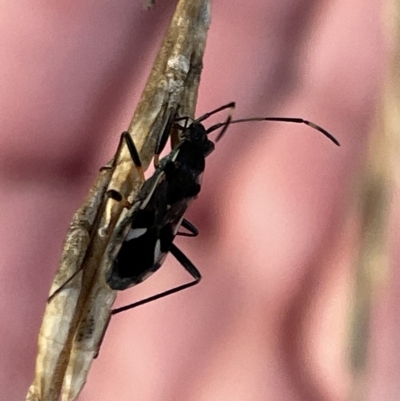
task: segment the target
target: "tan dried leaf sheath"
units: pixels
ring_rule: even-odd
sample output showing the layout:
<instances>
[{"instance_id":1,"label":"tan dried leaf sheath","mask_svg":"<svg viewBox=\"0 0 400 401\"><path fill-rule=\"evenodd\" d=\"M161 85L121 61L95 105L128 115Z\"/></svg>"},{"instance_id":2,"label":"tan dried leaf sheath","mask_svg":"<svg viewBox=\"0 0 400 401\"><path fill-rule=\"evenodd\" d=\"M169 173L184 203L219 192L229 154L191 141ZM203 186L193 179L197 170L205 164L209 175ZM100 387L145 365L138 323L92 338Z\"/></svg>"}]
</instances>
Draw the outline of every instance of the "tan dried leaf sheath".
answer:
<instances>
[{"instance_id":1,"label":"tan dried leaf sheath","mask_svg":"<svg viewBox=\"0 0 400 401\"><path fill-rule=\"evenodd\" d=\"M68 363L72 342L78 322L79 315L77 311L78 300L82 289L82 270L70 284L47 304L43 322L39 335L38 353L36 363L35 379L28 391L27 400L58 400L66 368ZM88 198L74 216L67 234L59 268L54 279L50 294L66 282L69 277L81 266L85 255L85 251L88 247L97 211L101 205L105 190L111 177L111 171L104 170L99 175L91 189Z\"/></svg>"},{"instance_id":2,"label":"tan dried leaf sheath","mask_svg":"<svg viewBox=\"0 0 400 401\"><path fill-rule=\"evenodd\" d=\"M121 203L107 197L106 192L112 189L120 193L125 200L133 201L143 182L134 166L126 145L121 143L111 163L101 170L84 203L74 215L65 242L60 264L50 291L50 295L63 286L62 290L48 301L39 337L35 376L25 401L56 401L61 397L61 401L74 401L83 387L92 362L98 351L99 345L109 320L112 305L117 294L106 285L104 272L113 260L121 244L132 209L128 211ZM139 152L145 170L153 157L157 137L170 113L175 113L177 109L180 115L194 116L207 32L210 21L210 0L180 0L140 101L129 128Z\"/></svg>"}]
</instances>

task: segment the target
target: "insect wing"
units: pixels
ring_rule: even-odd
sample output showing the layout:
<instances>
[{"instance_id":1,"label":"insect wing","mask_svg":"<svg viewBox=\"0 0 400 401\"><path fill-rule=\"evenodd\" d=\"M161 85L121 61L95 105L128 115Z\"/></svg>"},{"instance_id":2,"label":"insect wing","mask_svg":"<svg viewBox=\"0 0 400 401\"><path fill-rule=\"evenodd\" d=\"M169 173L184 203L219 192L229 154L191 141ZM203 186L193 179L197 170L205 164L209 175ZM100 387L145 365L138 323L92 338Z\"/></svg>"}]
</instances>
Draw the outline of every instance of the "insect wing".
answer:
<instances>
[{"instance_id":1,"label":"insect wing","mask_svg":"<svg viewBox=\"0 0 400 401\"><path fill-rule=\"evenodd\" d=\"M167 183L164 171L158 169L149 180L146 181L141 190L134 205L135 210L131 217L130 228L124 241L106 277L107 284L113 289L122 290L139 283L144 280L160 267L161 264L156 264L157 244L162 227L161 225L167 210Z\"/></svg>"},{"instance_id":2,"label":"insect wing","mask_svg":"<svg viewBox=\"0 0 400 401\"><path fill-rule=\"evenodd\" d=\"M187 170L187 163L181 163L180 156L180 145L166 157L162 159L160 165L156 170L152 177L145 182L134 206L135 210L131 218L131 226L106 278L107 283L112 289L123 290L143 281L160 268L165 259L178 230L188 206L195 198L200 189L200 185L197 181L198 173L193 178L193 172Z\"/></svg>"}]
</instances>

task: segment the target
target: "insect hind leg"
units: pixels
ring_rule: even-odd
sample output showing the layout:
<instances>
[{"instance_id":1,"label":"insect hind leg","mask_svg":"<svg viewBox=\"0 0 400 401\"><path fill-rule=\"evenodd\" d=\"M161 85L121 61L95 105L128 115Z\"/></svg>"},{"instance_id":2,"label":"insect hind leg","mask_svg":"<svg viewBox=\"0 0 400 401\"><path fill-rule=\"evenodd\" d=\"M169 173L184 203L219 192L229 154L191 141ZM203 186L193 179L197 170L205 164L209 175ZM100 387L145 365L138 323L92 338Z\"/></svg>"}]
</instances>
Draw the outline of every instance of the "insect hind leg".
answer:
<instances>
[{"instance_id":1,"label":"insect hind leg","mask_svg":"<svg viewBox=\"0 0 400 401\"><path fill-rule=\"evenodd\" d=\"M188 220L184 219L183 218L181 225L181 227L185 228L187 231L188 232L184 232L178 231L176 235L179 236L194 237L198 236L199 232L199 230L191 223Z\"/></svg>"},{"instance_id":2,"label":"insect hind leg","mask_svg":"<svg viewBox=\"0 0 400 401\"><path fill-rule=\"evenodd\" d=\"M191 261L172 243L170 250L171 253L185 269L193 278L194 280L190 282L171 289L158 294L137 302L112 310L111 314L114 315L119 313L148 303L167 296L176 293L185 289L193 286L199 283L201 279L201 274Z\"/></svg>"}]
</instances>

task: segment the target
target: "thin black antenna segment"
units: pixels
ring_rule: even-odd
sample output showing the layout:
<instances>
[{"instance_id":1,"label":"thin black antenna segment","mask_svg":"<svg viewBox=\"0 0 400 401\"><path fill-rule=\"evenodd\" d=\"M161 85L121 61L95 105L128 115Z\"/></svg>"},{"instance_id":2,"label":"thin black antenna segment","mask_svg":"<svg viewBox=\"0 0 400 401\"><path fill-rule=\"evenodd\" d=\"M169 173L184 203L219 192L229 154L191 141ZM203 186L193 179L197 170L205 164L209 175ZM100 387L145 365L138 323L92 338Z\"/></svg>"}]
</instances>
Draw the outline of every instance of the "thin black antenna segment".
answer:
<instances>
[{"instance_id":1,"label":"thin black antenna segment","mask_svg":"<svg viewBox=\"0 0 400 401\"><path fill-rule=\"evenodd\" d=\"M304 124L320 132L338 146L340 146L339 141L332 135L327 131L313 122L300 118L278 117L268 117L262 118L254 117L256 118L251 118L235 120L230 121L216 124L207 129L207 133L211 132L218 129L223 126L237 123L256 121L265 121L286 122L291 123Z\"/></svg>"},{"instance_id":2,"label":"thin black antenna segment","mask_svg":"<svg viewBox=\"0 0 400 401\"><path fill-rule=\"evenodd\" d=\"M194 123L199 123L207 119L214 114L226 109L231 108L229 109L234 109L235 107L235 102L231 102L229 103L224 105L212 111L207 113L195 120L194 119ZM227 122L223 123L222 122L220 126L227 124Z\"/></svg>"}]
</instances>

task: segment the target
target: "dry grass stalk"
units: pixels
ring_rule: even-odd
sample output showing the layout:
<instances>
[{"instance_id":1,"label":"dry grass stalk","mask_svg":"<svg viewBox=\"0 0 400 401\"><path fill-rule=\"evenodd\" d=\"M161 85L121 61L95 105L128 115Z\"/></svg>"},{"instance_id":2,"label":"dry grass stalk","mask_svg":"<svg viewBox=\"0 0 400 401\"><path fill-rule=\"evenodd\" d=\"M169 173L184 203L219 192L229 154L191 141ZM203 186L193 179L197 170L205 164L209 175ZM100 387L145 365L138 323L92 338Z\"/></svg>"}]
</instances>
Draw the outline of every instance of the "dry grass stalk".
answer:
<instances>
[{"instance_id":1,"label":"dry grass stalk","mask_svg":"<svg viewBox=\"0 0 400 401\"><path fill-rule=\"evenodd\" d=\"M110 316L111 307L116 297L116 291L112 291L105 283L105 273L121 244L133 207L129 210L121 203L110 198L105 194L110 190L116 191L125 199L132 202L142 185L142 180L124 143L121 143L113 160L101 170L84 203L75 214L68 230L59 267L49 294L62 287L48 302L39 336L35 378L27 394L26 401L57 401L61 395L62 401L74 401L79 394L84 384L93 359L96 355ZM178 110L181 115L194 116L207 32L210 21L210 0L180 0L129 128L139 152L145 170L153 157L156 139L168 116Z\"/></svg>"},{"instance_id":2,"label":"dry grass stalk","mask_svg":"<svg viewBox=\"0 0 400 401\"><path fill-rule=\"evenodd\" d=\"M349 399L354 401L367 399L369 356L372 314L380 291L388 280L390 259L389 241L390 237L390 216L391 202L394 186L399 182L398 153L399 146L398 139L398 128L400 124L400 100L399 93L400 77L398 67L400 59L399 26L399 5L395 2L386 3L385 17L386 25L387 43L393 51L387 64L382 101L375 130L371 136L369 144L367 162L364 170L361 174L361 186L359 195L361 216L361 244L357 264L357 272L351 333L352 337L350 346L352 371L354 381Z\"/></svg>"}]
</instances>

